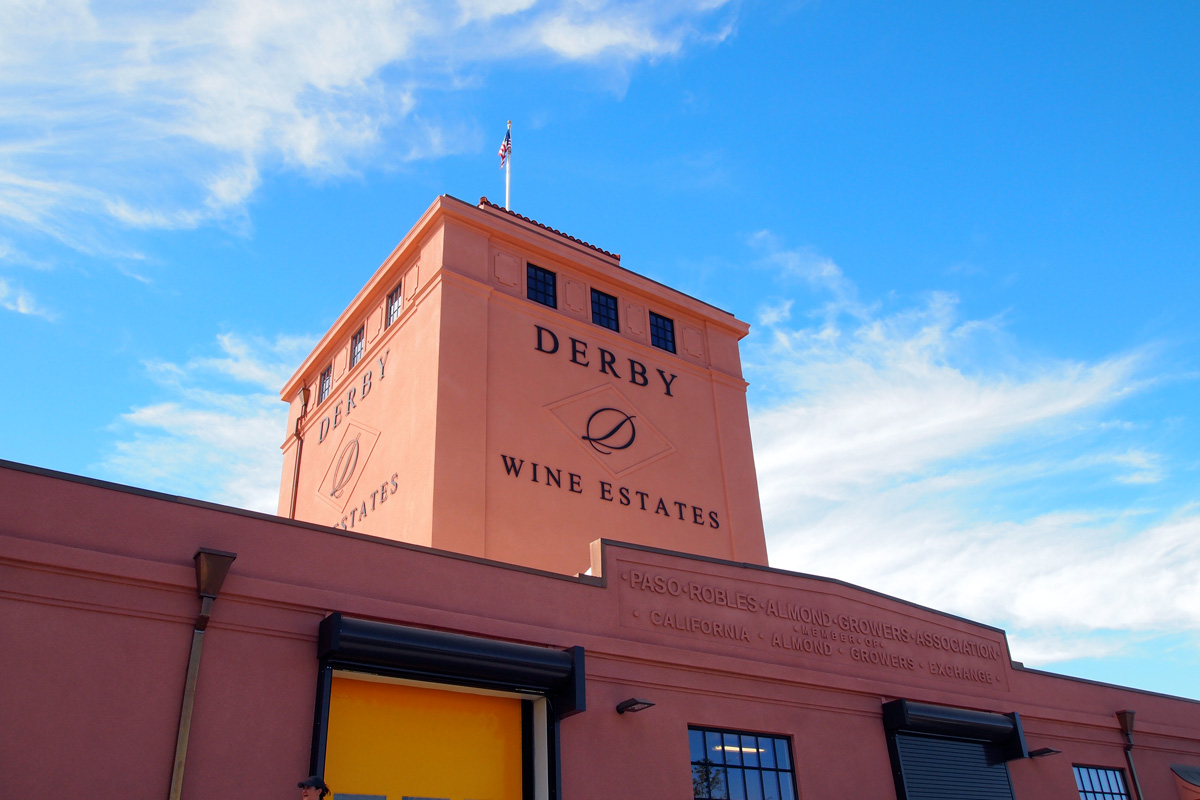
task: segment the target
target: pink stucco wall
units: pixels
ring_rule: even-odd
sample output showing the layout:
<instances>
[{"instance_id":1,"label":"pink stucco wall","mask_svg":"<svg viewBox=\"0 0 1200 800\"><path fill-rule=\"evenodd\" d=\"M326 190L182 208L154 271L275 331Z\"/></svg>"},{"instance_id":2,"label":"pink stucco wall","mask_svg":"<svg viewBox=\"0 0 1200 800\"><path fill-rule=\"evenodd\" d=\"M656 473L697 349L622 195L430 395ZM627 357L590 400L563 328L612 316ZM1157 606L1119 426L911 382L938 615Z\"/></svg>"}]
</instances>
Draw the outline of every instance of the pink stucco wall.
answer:
<instances>
[{"instance_id":1,"label":"pink stucco wall","mask_svg":"<svg viewBox=\"0 0 1200 800\"><path fill-rule=\"evenodd\" d=\"M284 388L281 397L292 403L279 507L281 515L567 574L588 569L590 542L619 531L625 541L765 565L766 554L738 346L749 327L725 312L620 268L619 258L501 211L441 196L428 210L364 287ZM638 434L631 448L612 454L589 448L581 438L588 413L611 406L630 416ZM557 275L558 305L553 309L526 299L526 265L532 263ZM591 322L591 289L618 298L619 331ZM668 316L675 323L676 353L651 346L649 312ZM402 314L391 327L383 324L387 295L399 285L406 299ZM350 338L362 326L366 341L362 362L348 367ZM325 366L333 367L334 389L323 403L315 392ZM530 524L554 534L529 537ZM301 415L303 387L311 393Z\"/></svg>"},{"instance_id":2,"label":"pink stucco wall","mask_svg":"<svg viewBox=\"0 0 1200 800\"><path fill-rule=\"evenodd\" d=\"M316 626L330 612L557 648L581 645L587 650L587 711L564 720L562 729L564 798L688 797L688 723L792 736L801 798L894 797L880 708L882 701L897 698L1021 715L1030 747L1055 747L1063 754L1009 765L1017 798L1075 798L1070 764L1125 765L1115 710L1137 710L1136 763L1147 798L1171 798L1176 791L1170 763L1200 764L1200 703L1053 676L1012 666L1003 632L830 580L617 544L598 546L593 578L557 576L351 533L132 490L13 465L0 466L0 676L0 796L161 798L166 796L191 630L197 609L191 556L200 545L238 553L207 630L184 796L289 798L308 764L317 669ZM618 716L614 704L630 696L648 697L658 705L640 714ZM818 631L768 613L768 603L817 620ZM933 675L930 662L946 663L975 678ZM928 641L959 642L957 654L916 642L918 632ZM801 649L773 647L774 634L795 635ZM854 648L887 655L863 662L852 657Z\"/></svg>"}]
</instances>

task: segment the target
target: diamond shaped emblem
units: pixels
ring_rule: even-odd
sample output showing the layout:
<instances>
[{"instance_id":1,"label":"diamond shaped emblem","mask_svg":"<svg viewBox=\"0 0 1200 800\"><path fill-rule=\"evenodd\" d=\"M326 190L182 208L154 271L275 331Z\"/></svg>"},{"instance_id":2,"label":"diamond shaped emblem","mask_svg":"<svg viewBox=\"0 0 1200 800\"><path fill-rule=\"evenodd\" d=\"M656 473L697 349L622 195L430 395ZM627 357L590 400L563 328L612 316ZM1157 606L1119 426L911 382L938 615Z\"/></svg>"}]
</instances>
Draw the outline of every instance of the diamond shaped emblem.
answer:
<instances>
[{"instance_id":1,"label":"diamond shaped emblem","mask_svg":"<svg viewBox=\"0 0 1200 800\"><path fill-rule=\"evenodd\" d=\"M607 384L551 404L545 407L574 441L586 452L594 458L612 475L619 478L675 452L675 448L626 397L611 385Z\"/></svg>"},{"instance_id":2,"label":"diamond shaped emblem","mask_svg":"<svg viewBox=\"0 0 1200 800\"><path fill-rule=\"evenodd\" d=\"M347 422L341 438L336 447L328 468L317 490L318 497L324 502L340 512L344 510L365 468L372 451L380 435L377 431L355 422Z\"/></svg>"}]
</instances>

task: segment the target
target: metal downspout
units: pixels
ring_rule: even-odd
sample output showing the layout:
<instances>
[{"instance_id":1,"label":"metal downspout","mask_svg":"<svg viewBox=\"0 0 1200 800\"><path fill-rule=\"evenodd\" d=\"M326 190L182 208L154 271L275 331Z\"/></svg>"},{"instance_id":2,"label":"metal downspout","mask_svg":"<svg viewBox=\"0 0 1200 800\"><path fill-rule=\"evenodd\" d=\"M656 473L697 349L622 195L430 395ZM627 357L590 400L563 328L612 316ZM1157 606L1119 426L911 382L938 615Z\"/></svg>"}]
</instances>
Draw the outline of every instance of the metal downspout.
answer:
<instances>
[{"instance_id":1,"label":"metal downspout","mask_svg":"<svg viewBox=\"0 0 1200 800\"><path fill-rule=\"evenodd\" d=\"M1132 752L1133 748L1133 736L1135 712L1131 710L1125 710L1116 713L1126 743L1124 749L1125 754L1137 800L1145 800L1134 764Z\"/></svg>"},{"instance_id":2,"label":"metal downspout","mask_svg":"<svg viewBox=\"0 0 1200 800\"><path fill-rule=\"evenodd\" d=\"M297 440L297 447L294 465L293 478L288 513L288 518L295 519L295 512L298 493L298 484L303 444L303 438L301 434L301 427L307 412L307 405L309 394L309 388L305 387L300 390L301 410L295 425L294 434Z\"/></svg>"},{"instance_id":3,"label":"metal downspout","mask_svg":"<svg viewBox=\"0 0 1200 800\"><path fill-rule=\"evenodd\" d=\"M200 547L194 557L196 573L197 592L201 600L201 609L195 621L178 728L168 800L178 800L181 796L194 708L195 697L205 632L211 616L213 606L232 563L237 558L235 553Z\"/></svg>"}]
</instances>

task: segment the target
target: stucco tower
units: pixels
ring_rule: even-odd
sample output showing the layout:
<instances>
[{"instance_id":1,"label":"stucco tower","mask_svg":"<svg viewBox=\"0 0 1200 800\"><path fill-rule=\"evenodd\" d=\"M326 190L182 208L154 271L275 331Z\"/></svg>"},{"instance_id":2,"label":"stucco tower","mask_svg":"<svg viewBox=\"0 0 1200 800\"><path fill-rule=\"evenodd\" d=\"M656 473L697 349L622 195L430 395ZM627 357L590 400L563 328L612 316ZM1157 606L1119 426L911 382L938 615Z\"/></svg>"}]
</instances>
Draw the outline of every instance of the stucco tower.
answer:
<instances>
[{"instance_id":1,"label":"stucco tower","mask_svg":"<svg viewBox=\"0 0 1200 800\"><path fill-rule=\"evenodd\" d=\"M290 407L279 506L280 515L378 536L568 574L588 569L591 542L604 538L764 565L766 554L738 346L749 327L732 315L620 267L620 257L481 200L476 206L445 196L437 198L340 316L281 392Z\"/></svg>"}]
</instances>

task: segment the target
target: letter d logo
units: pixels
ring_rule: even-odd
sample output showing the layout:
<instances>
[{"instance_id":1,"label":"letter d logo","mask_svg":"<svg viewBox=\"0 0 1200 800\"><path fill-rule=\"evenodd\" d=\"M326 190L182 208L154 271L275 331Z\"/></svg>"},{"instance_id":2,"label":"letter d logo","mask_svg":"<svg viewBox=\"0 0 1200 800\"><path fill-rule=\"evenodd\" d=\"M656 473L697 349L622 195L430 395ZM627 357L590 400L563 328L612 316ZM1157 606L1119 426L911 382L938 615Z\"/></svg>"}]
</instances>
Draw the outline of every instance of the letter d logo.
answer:
<instances>
[{"instance_id":1,"label":"letter d logo","mask_svg":"<svg viewBox=\"0 0 1200 800\"><path fill-rule=\"evenodd\" d=\"M340 454L334 471L333 484L330 493L332 497L340 498L342 491L353 475L356 468L359 452L359 444L358 437L356 436L345 445Z\"/></svg>"}]
</instances>

